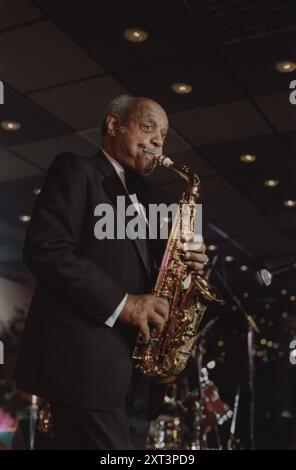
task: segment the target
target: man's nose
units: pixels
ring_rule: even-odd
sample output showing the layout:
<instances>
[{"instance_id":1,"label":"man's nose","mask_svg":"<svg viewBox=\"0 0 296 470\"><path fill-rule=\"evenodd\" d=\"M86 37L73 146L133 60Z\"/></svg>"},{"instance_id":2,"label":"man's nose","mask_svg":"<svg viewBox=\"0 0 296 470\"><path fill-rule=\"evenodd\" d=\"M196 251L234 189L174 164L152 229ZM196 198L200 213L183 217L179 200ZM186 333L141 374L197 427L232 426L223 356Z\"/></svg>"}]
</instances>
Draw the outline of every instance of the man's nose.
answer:
<instances>
[{"instance_id":1,"label":"man's nose","mask_svg":"<svg viewBox=\"0 0 296 470\"><path fill-rule=\"evenodd\" d=\"M163 143L163 138L160 132L155 132L157 133L154 133L151 139L151 140L153 144L154 145L158 147L162 147Z\"/></svg>"}]
</instances>

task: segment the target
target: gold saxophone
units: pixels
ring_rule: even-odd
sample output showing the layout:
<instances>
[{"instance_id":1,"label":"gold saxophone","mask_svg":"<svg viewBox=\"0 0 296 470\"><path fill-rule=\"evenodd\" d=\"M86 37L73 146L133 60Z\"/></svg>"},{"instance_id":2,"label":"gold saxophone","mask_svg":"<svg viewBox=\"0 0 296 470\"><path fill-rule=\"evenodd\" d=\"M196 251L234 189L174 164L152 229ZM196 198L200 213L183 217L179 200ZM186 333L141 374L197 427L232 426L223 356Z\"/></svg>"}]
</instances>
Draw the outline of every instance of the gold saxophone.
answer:
<instances>
[{"instance_id":1,"label":"gold saxophone","mask_svg":"<svg viewBox=\"0 0 296 470\"><path fill-rule=\"evenodd\" d=\"M187 167L177 168L169 157L163 155L159 157L154 157L159 165L165 166L180 175L188 183L188 188L182 195L179 202L179 211L173 223L157 279L153 294L167 299L169 303L169 317L161 335L157 335L152 330L149 342L145 345L141 340L141 335L138 336L133 354L133 358L143 374L151 377L159 382L166 383L173 382L184 369L192 352L199 327L209 301L224 302L217 290L211 285L207 279L193 271L185 262L183 246L184 241L191 241L194 236L196 205L199 198L200 181L196 173L191 173ZM189 277L189 286L185 287L184 282L186 278L187 282Z\"/></svg>"}]
</instances>

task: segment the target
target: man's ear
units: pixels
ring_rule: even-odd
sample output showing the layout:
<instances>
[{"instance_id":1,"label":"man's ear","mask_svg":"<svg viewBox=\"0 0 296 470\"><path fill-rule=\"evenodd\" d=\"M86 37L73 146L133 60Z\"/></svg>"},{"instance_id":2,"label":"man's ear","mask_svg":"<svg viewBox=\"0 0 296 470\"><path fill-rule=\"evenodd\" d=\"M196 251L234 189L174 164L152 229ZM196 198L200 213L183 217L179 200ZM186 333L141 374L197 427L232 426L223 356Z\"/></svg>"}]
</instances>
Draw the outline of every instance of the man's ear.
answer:
<instances>
[{"instance_id":1,"label":"man's ear","mask_svg":"<svg viewBox=\"0 0 296 470\"><path fill-rule=\"evenodd\" d=\"M115 136L118 130L119 126L119 117L114 114L109 114L106 118L106 123L107 131L108 135L109 135L113 137Z\"/></svg>"}]
</instances>

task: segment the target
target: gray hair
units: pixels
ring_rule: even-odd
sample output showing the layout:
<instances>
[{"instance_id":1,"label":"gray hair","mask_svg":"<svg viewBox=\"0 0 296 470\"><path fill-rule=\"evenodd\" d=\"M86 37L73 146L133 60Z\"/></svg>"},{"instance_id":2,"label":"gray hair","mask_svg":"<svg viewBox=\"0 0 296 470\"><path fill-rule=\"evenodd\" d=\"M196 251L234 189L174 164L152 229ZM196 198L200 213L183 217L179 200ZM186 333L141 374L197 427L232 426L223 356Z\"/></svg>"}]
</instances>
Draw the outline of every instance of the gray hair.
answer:
<instances>
[{"instance_id":1,"label":"gray hair","mask_svg":"<svg viewBox=\"0 0 296 470\"><path fill-rule=\"evenodd\" d=\"M117 115L120 119L123 119L126 111L127 109L132 103L135 99L135 98L129 95L125 94L119 94L121 95L116 96L110 103L105 117L102 122L101 127L101 135L104 136L108 133L107 132L106 118L109 114L113 114Z\"/></svg>"}]
</instances>

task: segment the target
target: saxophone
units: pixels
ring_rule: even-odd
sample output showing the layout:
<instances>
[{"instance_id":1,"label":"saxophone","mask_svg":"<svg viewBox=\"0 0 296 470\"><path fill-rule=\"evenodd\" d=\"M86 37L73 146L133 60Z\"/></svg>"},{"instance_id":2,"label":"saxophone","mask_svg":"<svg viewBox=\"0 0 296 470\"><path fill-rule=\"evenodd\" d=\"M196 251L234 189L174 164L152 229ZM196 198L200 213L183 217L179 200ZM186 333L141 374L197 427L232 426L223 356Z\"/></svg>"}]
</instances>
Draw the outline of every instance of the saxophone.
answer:
<instances>
[{"instance_id":1,"label":"saxophone","mask_svg":"<svg viewBox=\"0 0 296 470\"><path fill-rule=\"evenodd\" d=\"M184 369L191 355L201 321L209 302L213 301L223 304L223 300L218 292L209 282L206 278L193 271L186 263L184 257L183 242L193 240L196 214L196 205L199 198L200 184L199 177L185 166L181 168L176 167L173 161L168 157L162 155L154 157L158 165L166 167L178 174L187 182L188 186L181 196L179 203L179 210L174 220L153 292L157 296L165 297L169 303L169 317L161 335L157 335L152 330L149 342L145 345L141 340L141 335L138 336L132 357L143 374L148 376L161 383L172 383Z\"/></svg>"}]
</instances>

